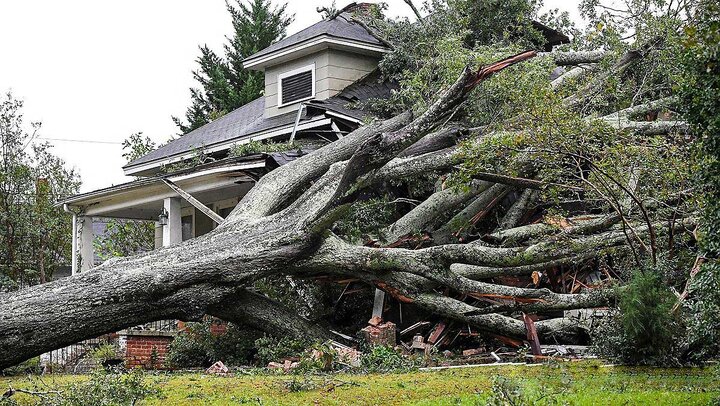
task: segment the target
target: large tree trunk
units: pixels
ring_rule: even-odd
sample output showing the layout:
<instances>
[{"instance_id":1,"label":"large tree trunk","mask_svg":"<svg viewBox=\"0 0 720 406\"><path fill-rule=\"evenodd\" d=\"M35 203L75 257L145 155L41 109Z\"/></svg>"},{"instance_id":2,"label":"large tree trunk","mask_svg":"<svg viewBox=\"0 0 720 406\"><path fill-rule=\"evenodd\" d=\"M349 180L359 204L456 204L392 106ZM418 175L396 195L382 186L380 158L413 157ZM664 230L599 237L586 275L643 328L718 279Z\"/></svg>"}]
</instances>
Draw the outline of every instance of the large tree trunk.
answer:
<instances>
[{"instance_id":1,"label":"large tree trunk","mask_svg":"<svg viewBox=\"0 0 720 406\"><path fill-rule=\"evenodd\" d=\"M352 277L385 290L396 299L492 333L521 338L526 334L523 320L511 316L517 311L536 312L598 307L612 303L616 290L600 289L578 294L557 293L549 290L504 286L491 279L503 275L522 275L587 259L596 251L626 245L626 234L617 227L618 216L568 231L546 226L526 231L520 221L534 197L534 192L519 193L519 200L492 238L503 243L512 237L516 241L541 237L539 242L523 246L489 246L479 243L460 244L452 226L454 219L472 223L499 203L499 196L518 190L543 188L536 182L489 175L466 192L438 191L385 230L391 240L399 240L419 228L440 236L435 246L421 249L381 248L352 245L333 235L329 229L361 192L379 188L391 179L450 168L455 162L454 141L461 136L474 136L455 127L431 133L479 82L508 66L536 56L529 51L475 71L465 69L455 84L442 93L431 107L415 118L410 112L361 128L337 141L264 176L220 226L205 236L137 256L109 261L89 272L0 296L0 369L55 348L150 321L171 318L192 321L208 314L276 333L329 339L327 330L290 313L287 309L246 289L256 281L272 275ZM540 335L572 334L579 326L563 320L546 320L536 323ZM480 306L466 302L465 298L504 298L492 306ZM634 226L639 235L650 231L652 224ZM600 58L598 54L574 55L580 61ZM573 55L563 55L562 64L572 64ZM456 297L436 293L443 289L457 293ZM679 221L677 230L689 224Z\"/></svg>"}]
</instances>

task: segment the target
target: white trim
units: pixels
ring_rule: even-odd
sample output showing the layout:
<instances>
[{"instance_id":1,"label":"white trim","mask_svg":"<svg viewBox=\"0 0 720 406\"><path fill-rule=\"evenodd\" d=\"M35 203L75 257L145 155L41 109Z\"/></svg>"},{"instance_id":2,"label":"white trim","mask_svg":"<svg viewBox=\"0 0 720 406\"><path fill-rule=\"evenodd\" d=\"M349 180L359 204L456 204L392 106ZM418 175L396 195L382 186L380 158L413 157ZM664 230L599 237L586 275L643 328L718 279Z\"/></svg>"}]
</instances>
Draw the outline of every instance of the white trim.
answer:
<instances>
[{"instance_id":1,"label":"white trim","mask_svg":"<svg viewBox=\"0 0 720 406\"><path fill-rule=\"evenodd\" d=\"M160 183L161 179L159 176L154 178L147 178L142 181L135 181L95 191L84 193L67 199L62 202L66 207L75 207L81 202L95 199L115 194L119 192L126 192L131 190L143 188L149 186L153 186ZM176 182L217 173L223 173L246 169L265 168L265 162L254 162L247 164L219 167L193 173L171 177L169 179Z\"/></svg>"},{"instance_id":2,"label":"white trim","mask_svg":"<svg viewBox=\"0 0 720 406\"><path fill-rule=\"evenodd\" d=\"M261 162L255 163L223 167L214 168L207 170L199 172L178 176L168 178L170 181L175 182L181 181L201 176L217 173L222 173L234 171L239 170L260 168L265 167L265 164Z\"/></svg>"},{"instance_id":3,"label":"white trim","mask_svg":"<svg viewBox=\"0 0 720 406\"><path fill-rule=\"evenodd\" d=\"M389 52L388 48L384 46L370 44L359 41L344 39L340 39L334 38L326 34L315 38L312 38L288 48L282 48L269 54L256 58L251 56L243 61L243 67L247 69L255 67L261 68L276 59L316 46L322 46L329 49L332 46L349 48L366 52L372 54L383 54Z\"/></svg>"},{"instance_id":4,"label":"white trim","mask_svg":"<svg viewBox=\"0 0 720 406\"><path fill-rule=\"evenodd\" d=\"M362 120L349 116L339 113L335 112L331 110L327 109L324 113L325 115L332 116L348 121L353 122L359 124L363 124ZM320 108L322 107L317 107Z\"/></svg>"},{"instance_id":5,"label":"white trim","mask_svg":"<svg viewBox=\"0 0 720 406\"><path fill-rule=\"evenodd\" d=\"M249 143L251 141L263 140L285 134L291 133L293 128L292 123L288 126L268 132L240 139L234 139L220 142L209 148L202 148L203 152L207 153L211 153L227 149L233 145ZM182 161L193 157L196 152L188 152L178 155L168 157L129 168L127 167L123 168L124 174L130 176L143 171L155 168L162 165ZM299 125L297 130L302 130L330 124L331 119L318 116L318 118Z\"/></svg>"},{"instance_id":6,"label":"white trim","mask_svg":"<svg viewBox=\"0 0 720 406\"><path fill-rule=\"evenodd\" d=\"M315 63L313 63L299 68L278 74L277 84L278 88L277 101L278 105L276 106L279 108L298 103L309 100L314 98L316 93L316 70ZM307 97L291 101L287 103L282 103L282 95L283 89L282 84L282 80L288 77L307 72L307 71L311 71L311 95Z\"/></svg>"}]
</instances>

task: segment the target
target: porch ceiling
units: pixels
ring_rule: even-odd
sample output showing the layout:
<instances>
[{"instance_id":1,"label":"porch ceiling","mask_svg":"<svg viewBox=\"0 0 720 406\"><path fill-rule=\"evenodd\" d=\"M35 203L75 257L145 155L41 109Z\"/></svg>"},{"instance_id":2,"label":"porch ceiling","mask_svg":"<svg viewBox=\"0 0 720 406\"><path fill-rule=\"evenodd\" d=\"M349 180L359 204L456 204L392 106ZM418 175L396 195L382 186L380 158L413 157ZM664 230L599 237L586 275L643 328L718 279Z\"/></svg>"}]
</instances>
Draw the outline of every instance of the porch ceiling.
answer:
<instances>
[{"instance_id":1,"label":"porch ceiling","mask_svg":"<svg viewBox=\"0 0 720 406\"><path fill-rule=\"evenodd\" d=\"M179 197L176 192L163 182L161 177L143 179L76 196L66 200L62 203L86 216L147 220L156 220L163 209L163 199L171 197ZM244 170L264 167L264 162L244 163L246 164L218 168L177 176L167 177L181 188L203 203L208 204L226 199L240 197L247 193L254 184L253 179L246 174ZM182 199L181 207L191 207L190 203Z\"/></svg>"}]
</instances>

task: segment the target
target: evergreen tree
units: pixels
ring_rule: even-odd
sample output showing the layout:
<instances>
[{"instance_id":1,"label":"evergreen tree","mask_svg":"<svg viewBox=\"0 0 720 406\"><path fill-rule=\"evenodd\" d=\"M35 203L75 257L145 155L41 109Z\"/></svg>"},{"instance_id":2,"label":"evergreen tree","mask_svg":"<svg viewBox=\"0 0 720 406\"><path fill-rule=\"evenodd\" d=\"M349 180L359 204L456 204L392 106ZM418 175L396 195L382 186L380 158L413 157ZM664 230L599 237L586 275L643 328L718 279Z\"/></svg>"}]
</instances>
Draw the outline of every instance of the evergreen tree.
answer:
<instances>
[{"instance_id":1,"label":"evergreen tree","mask_svg":"<svg viewBox=\"0 0 720 406\"><path fill-rule=\"evenodd\" d=\"M262 94L264 83L262 72L251 71L243 68L242 61L249 56L267 47L285 36L287 26L291 23L294 17L286 14L286 4L275 8L269 0L249 0L247 4L240 0L236 0L237 6L227 3L227 9L231 16L234 32L232 37L228 37L228 43L224 47L224 57L217 54L205 45L200 47L201 54L198 58L199 69L193 72L194 77L199 83L201 87L191 89L191 105L186 109L185 118L187 123L176 117L172 117L183 135L257 98Z\"/></svg>"}]
</instances>

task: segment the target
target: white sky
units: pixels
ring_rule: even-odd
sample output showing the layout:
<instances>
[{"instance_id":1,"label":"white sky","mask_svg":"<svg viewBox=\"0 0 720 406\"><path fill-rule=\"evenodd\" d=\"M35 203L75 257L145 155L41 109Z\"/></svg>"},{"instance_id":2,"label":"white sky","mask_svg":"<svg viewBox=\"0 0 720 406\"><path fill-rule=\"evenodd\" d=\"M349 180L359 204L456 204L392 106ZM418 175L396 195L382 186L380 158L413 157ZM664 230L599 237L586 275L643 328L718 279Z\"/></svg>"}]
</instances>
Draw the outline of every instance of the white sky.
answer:
<instances>
[{"instance_id":1,"label":"white sky","mask_svg":"<svg viewBox=\"0 0 720 406\"><path fill-rule=\"evenodd\" d=\"M25 101L25 122L42 121L41 138L89 141L85 142L52 141L55 153L80 172L83 182L82 191L89 191L130 180L122 174L123 159L120 143L132 133L141 131L159 144L178 132L171 119L172 115L183 117L189 102L189 87L196 86L192 76L199 45L204 43L219 52L232 29L224 0L126 0L122 1L74 0L1 0L0 5L0 92L11 90L14 96ZM288 34L294 33L320 20L316 6L330 4L332 0L289 0L288 10L295 15L295 22L289 27ZM389 5L388 16L412 16L411 12L403 0L385 0ZM545 7L566 10L577 16L576 1L548 0ZM338 7L350 1L337 0Z\"/></svg>"}]
</instances>

